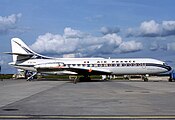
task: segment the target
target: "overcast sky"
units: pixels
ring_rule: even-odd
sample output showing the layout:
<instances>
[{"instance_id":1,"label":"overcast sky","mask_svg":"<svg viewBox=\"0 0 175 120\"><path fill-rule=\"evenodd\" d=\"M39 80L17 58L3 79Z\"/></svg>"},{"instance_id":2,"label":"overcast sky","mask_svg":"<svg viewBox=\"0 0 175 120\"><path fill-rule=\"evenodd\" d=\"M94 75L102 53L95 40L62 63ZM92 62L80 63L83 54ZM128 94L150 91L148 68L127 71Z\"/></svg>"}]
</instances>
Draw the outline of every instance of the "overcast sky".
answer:
<instances>
[{"instance_id":1,"label":"overcast sky","mask_svg":"<svg viewBox=\"0 0 175 120\"><path fill-rule=\"evenodd\" d=\"M10 39L14 37L19 37L35 51L45 55L59 57L102 57L109 58L107 57L115 58L148 57L162 60L167 62L173 66L175 66L175 13L174 15L175 7L175 0L27 0L0 0L0 53L4 52L11 51L10 43ZM2 67L2 73L14 73L16 69L12 69L7 63L11 61L12 57L7 55L1 54L0 59L0 63Z\"/></svg>"}]
</instances>

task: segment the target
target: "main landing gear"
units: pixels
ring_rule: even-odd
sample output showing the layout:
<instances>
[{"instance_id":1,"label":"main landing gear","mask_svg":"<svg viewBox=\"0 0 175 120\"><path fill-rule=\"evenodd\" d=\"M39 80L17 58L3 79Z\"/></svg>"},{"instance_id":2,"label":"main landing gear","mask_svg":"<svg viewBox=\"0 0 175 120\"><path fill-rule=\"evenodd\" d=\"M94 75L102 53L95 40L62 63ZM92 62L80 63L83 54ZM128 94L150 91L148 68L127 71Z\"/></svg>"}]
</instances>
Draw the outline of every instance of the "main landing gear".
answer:
<instances>
[{"instance_id":1,"label":"main landing gear","mask_svg":"<svg viewBox=\"0 0 175 120\"><path fill-rule=\"evenodd\" d=\"M86 82L91 80L90 76L82 76L84 77L80 77L79 79L74 79L73 83L74 82L75 85L77 82L85 81Z\"/></svg>"}]
</instances>

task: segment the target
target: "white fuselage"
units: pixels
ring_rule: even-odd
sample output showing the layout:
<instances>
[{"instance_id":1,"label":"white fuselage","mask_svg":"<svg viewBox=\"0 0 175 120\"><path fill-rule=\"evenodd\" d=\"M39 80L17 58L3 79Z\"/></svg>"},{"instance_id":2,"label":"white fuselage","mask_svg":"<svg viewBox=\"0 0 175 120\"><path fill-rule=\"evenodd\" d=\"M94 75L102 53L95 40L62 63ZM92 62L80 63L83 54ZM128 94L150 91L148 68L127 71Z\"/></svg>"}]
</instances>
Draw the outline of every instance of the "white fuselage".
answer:
<instances>
[{"instance_id":1,"label":"white fuselage","mask_svg":"<svg viewBox=\"0 0 175 120\"><path fill-rule=\"evenodd\" d=\"M11 63L10 64L16 67L16 68L33 71L38 72L37 69L38 68L51 68L44 71L40 71L40 72L44 72L58 74L78 74L78 73L70 71L69 72L69 68L82 69L86 68L85 69L101 71L111 74L121 75L132 74L150 74L163 73L171 70L171 67L167 66L164 62L154 59L146 58L133 58L117 59L113 59L95 58L53 58L49 59L30 59L23 62ZM61 70L55 69L54 71L54 68L64 68L64 70L60 69Z\"/></svg>"}]
</instances>

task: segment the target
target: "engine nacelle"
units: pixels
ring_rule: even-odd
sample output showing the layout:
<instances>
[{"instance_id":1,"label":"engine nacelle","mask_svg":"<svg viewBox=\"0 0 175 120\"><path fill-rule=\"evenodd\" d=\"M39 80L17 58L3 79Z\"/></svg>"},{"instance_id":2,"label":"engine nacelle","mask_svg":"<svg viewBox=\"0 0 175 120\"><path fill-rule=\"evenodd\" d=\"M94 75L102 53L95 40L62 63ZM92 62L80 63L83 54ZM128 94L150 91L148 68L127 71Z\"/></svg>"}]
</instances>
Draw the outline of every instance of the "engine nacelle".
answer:
<instances>
[{"instance_id":1,"label":"engine nacelle","mask_svg":"<svg viewBox=\"0 0 175 120\"><path fill-rule=\"evenodd\" d=\"M49 68L47 69L52 68L64 68L65 67L64 63L58 62L53 62L51 63L46 63L35 65L34 68L38 69L42 69Z\"/></svg>"}]
</instances>

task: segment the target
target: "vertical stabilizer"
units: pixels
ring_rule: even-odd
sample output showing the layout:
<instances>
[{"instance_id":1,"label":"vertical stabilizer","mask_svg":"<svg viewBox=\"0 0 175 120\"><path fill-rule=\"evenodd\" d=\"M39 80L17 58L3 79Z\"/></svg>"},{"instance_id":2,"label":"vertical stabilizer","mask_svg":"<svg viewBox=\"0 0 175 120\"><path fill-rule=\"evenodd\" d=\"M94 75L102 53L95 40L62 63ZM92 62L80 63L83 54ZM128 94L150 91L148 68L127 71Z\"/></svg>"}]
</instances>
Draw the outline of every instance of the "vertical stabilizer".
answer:
<instances>
[{"instance_id":1,"label":"vertical stabilizer","mask_svg":"<svg viewBox=\"0 0 175 120\"><path fill-rule=\"evenodd\" d=\"M11 41L12 50L13 56L13 60L15 63L18 59L19 61L20 55L22 59L22 57L27 57L28 55L28 58L31 57L32 53L34 55L35 54L22 40L18 38L12 38Z\"/></svg>"},{"instance_id":2,"label":"vertical stabilizer","mask_svg":"<svg viewBox=\"0 0 175 120\"><path fill-rule=\"evenodd\" d=\"M31 57L37 59L50 59L51 57L44 56L37 53L31 50L21 39L17 38L13 38L11 39L12 53L8 53L8 54L12 54L13 56L13 62L22 61L24 61L31 58Z\"/></svg>"}]
</instances>

